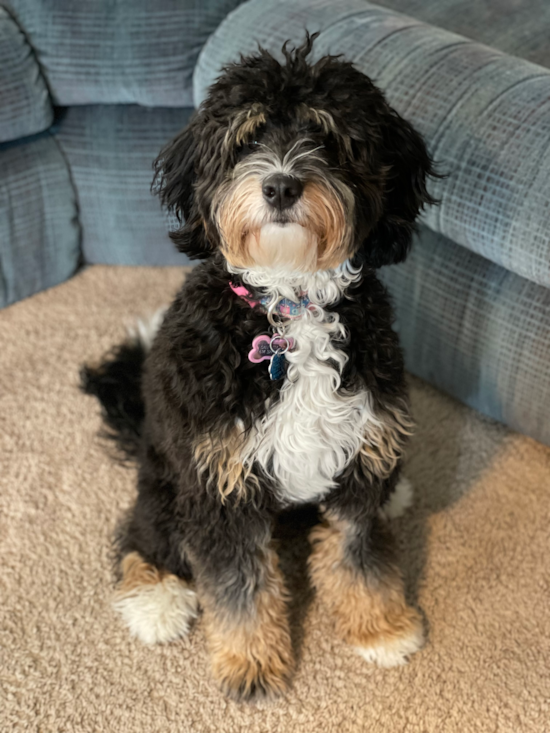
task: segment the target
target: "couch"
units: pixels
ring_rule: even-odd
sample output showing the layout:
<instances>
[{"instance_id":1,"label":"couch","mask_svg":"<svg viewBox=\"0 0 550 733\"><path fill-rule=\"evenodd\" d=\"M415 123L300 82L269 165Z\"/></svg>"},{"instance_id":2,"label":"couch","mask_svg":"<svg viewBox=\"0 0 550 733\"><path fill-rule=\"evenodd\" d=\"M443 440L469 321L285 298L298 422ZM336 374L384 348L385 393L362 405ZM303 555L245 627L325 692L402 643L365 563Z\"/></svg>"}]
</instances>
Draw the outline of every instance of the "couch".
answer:
<instances>
[{"instance_id":1,"label":"couch","mask_svg":"<svg viewBox=\"0 0 550 733\"><path fill-rule=\"evenodd\" d=\"M174 251L167 236L171 223L149 192L151 162L164 142L183 126L223 64L261 44L277 55L284 40L300 41L305 28L321 31L314 54L342 53L382 87L393 105L421 131L446 178L433 183L432 190L442 203L425 211L408 262L381 272L393 297L408 369L485 414L550 445L550 81L550 4L542 0L385 0L377 6L361 0L204 0L92 0L86 3L63 0L0 0L0 304L7 305L67 279L82 266L97 263L140 265L188 264L182 255Z\"/></svg>"}]
</instances>

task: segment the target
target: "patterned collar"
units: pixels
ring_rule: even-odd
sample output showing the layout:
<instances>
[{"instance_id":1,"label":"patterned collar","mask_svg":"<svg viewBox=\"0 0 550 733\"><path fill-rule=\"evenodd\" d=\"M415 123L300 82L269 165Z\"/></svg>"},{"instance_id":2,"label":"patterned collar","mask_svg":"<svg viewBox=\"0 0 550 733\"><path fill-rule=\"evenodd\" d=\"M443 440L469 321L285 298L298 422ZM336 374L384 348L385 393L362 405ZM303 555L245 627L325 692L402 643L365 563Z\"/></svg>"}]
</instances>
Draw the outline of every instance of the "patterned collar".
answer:
<instances>
[{"instance_id":1,"label":"patterned collar","mask_svg":"<svg viewBox=\"0 0 550 733\"><path fill-rule=\"evenodd\" d=\"M272 311L287 319L293 319L300 318L310 305L310 300L307 293L300 293L300 301L293 301L287 298L280 299ZM230 286L233 292L247 302L252 307L260 305L267 314L272 299L269 295L261 297L259 300L252 300L251 294L245 286L235 284L230 281Z\"/></svg>"}]
</instances>

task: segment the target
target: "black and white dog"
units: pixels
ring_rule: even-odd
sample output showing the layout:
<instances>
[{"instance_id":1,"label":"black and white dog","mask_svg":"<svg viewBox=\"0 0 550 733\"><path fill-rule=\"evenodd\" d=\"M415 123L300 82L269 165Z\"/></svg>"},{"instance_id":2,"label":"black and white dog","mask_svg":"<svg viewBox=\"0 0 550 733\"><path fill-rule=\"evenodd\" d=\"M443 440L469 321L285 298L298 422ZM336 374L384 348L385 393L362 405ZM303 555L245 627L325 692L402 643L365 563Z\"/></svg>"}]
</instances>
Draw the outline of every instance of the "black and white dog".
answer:
<instances>
[{"instance_id":1,"label":"black and white dog","mask_svg":"<svg viewBox=\"0 0 550 733\"><path fill-rule=\"evenodd\" d=\"M387 519L401 502L399 474L404 447L412 428L402 359L386 291L374 274L377 267L402 261L409 250L414 222L423 205L433 202L425 185L434 168L420 135L389 106L379 88L350 64L330 55L313 64L306 62L315 36L309 36L300 48L284 51L283 65L263 50L225 68L190 123L161 153L156 163L156 189L165 205L186 223L171 235L181 252L204 261L195 268L167 312L149 350L136 338L119 347L97 368L84 369L84 390L100 397L106 421L124 449L139 462L138 498L119 540L122 570L115 603L133 634L146 642L166 642L185 634L201 606L215 677L227 692L243 698L283 692L293 671L285 587L272 541L273 522L285 507L318 503L323 521L312 530L309 566L312 582L335 622L337 631L369 661L385 666L401 664L424 643L421 617L405 600L402 579L395 562Z\"/></svg>"}]
</instances>

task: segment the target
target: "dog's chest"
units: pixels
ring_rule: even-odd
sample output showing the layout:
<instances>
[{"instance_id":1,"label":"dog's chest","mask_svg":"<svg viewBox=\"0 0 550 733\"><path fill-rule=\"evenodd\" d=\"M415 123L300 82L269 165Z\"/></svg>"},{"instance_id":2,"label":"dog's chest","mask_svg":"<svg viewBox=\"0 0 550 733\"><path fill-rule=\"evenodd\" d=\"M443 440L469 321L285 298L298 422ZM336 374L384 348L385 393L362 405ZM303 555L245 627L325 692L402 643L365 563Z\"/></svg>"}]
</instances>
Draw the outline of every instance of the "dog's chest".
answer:
<instances>
[{"instance_id":1,"label":"dog's chest","mask_svg":"<svg viewBox=\"0 0 550 733\"><path fill-rule=\"evenodd\" d=\"M288 370L278 401L267 408L265 415L257 424L246 449L246 462L253 461L275 480L282 501L286 503L316 501L333 487L338 476L354 458L362 446L368 422L374 418L370 409L369 394L365 391L347 393L340 389L340 374L347 360L342 345L344 330L336 316L319 311L290 324L286 335L294 339L296 347L287 354Z\"/></svg>"}]
</instances>

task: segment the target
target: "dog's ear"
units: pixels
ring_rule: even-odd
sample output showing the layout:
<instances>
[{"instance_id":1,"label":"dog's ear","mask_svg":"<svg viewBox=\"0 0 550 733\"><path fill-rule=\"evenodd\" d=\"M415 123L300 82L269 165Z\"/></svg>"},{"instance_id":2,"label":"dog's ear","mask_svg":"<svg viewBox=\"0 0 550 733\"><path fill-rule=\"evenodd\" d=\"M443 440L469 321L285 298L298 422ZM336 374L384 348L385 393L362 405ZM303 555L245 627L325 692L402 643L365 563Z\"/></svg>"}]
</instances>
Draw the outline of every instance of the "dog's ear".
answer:
<instances>
[{"instance_id":1,"label":"dog's ear","mask_svg":"<svg viewBox=\"0 0 550 733\"><path fill-rule=\"evenodd\" d=\"M365 242L362 251L365 263L374 268L401 262L405 259L410 249L415 220L425 205L438 203L427 191L427 182L430 177L438 177L433 168L433 163L422 138L410 124L387 105L386 112L380 129L381 143L379 153L385 170L384 179L384 191L381 215Z\"/></svg>"},{"instance_id":2,"label":"dog's ear","mask_svg":"<svg viewBox=\"0 0 550 733\"><path fill-rule=\"evenodd\" d=\"M181 225L178 229L170 232L170 237L178 249L192 259L204 258L210 255L213 250L206 236L202 218L195 200L195 184L200 142L199 129L199 117L196 113L186 127L170 142L163 148L154 163L154 176L151 191L159 195L162 205L176 216Z\"/></svg>"}]
</instances>

